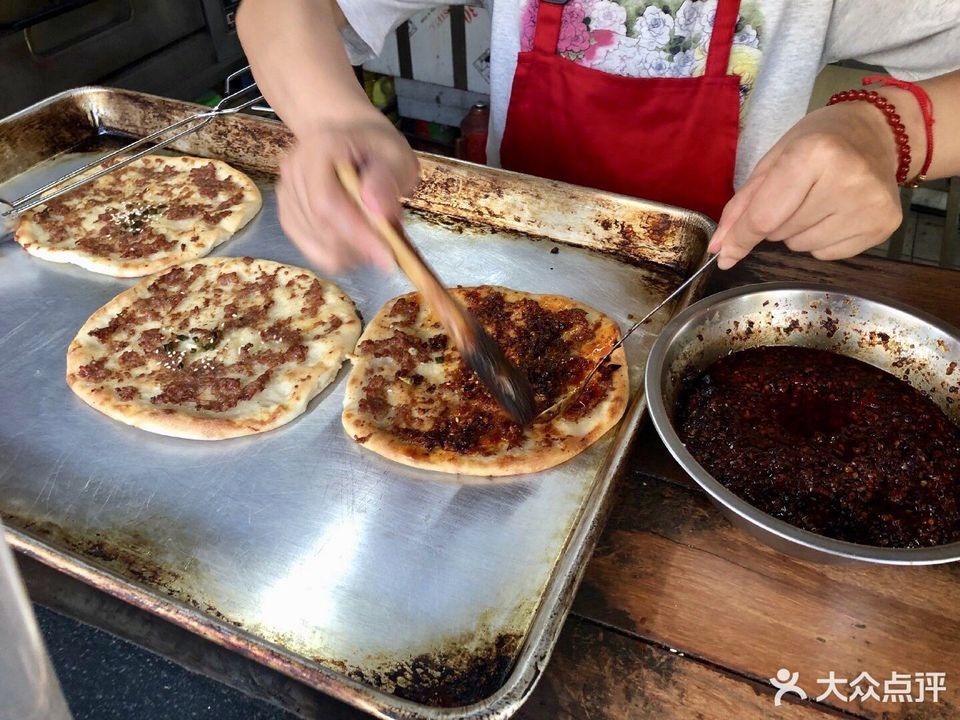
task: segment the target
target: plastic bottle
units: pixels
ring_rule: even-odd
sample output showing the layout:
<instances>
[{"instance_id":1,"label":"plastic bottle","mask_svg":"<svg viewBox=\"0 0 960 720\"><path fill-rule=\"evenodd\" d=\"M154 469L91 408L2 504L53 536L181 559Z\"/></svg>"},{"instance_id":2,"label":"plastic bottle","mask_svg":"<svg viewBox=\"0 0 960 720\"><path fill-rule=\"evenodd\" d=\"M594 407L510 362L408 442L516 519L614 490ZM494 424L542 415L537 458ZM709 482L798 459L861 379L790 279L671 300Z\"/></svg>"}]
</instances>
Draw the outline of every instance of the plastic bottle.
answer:
<instances>
[{"instance_id":1,"label":"plastic bottle","mask_svg":"<svg viewBox=\"0 0 960 720\"><path fill-rule=\"evenodd\" d=\"M478 102L471 108L463 119L460 126L461 136L459 144L459 158L475 163L486 164L486 150L489 121L489 105L484 102Z\"/></svg>"}]
</instances>

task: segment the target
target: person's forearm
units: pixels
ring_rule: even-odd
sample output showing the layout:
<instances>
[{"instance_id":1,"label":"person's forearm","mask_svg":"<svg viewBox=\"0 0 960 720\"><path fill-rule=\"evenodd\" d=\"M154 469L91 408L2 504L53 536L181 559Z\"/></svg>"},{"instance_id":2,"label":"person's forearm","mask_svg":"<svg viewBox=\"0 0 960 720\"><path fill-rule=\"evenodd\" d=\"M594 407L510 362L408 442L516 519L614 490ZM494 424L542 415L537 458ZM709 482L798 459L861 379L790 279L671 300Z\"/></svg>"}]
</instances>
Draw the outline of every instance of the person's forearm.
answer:
<instances>
[{"instance_id":1,"label":"person's forearm","mask_svg":"<svg viewBox=\"0 0 960 720\"><path fill-rule=\"evenodd\" d=\"M238 32L260 90L279 116L296 135L317 123L341 121L374 111L356 79L345 52L339 32L345 21L334 0L244 0L237 14Z\"/></svg>"},{"instance_id":2,"label":"person's forearm","mask_svg":"<svg viewBox=\"0 0 960 720\"><path fill-rule=\"evenodd\" d=\"M960 174L960 70L918 83L929 95L933 105L935 122L933 127L934 143L931 165L926 175L930 179L942 178ZM922 114L916 98L907 90L894 87L885 87L877 91L895 105L903 123L911 143L911 166L908 178L913 179L921 170L926 152L926 133Z\"/></svg>"}]
</instances>

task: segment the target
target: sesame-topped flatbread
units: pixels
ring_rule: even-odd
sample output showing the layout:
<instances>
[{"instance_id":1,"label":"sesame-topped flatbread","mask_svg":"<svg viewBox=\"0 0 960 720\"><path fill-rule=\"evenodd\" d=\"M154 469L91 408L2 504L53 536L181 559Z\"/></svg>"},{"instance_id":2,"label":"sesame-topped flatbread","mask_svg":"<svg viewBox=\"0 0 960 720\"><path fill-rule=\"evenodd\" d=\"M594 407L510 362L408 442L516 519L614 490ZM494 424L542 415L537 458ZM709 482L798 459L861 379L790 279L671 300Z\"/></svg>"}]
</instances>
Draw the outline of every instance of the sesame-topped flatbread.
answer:
<instances>
[{"instance_id":1,"label":"sesame-topped flatbread","mask_svg":"<svg viewBox=\"0 0 960 720\"><path fill-rule=\"evenodd\" d=\"M187 260L202 257L231 237L257 213L262 203L259 190L249 177L221 161L186 156L178 157L149 155L22 214L15 235L16 241L34 256L59 263L72 263L89 270L118 277L136 277L150 274Z\"/></svg>"},{"instance_id":2,"label":"sesame-topped flatbread","mask_svg":"<svg viewBox=\"0 0 960 720\"><path fill-rule=\"evenodd\" d=\"M353 365L346 390L342 420L347 433L365 448L406 465L446 472L491 476L536 472L559 464L582 452L619 421L628 400L628 376L625 353L620 347L564 415L523 429L502 411L450 343L437 319L414 292L389 301L367 326L351 358ZM586 305L558 295L533 295L490 285L452 290L503 349L507 357L530 379L538 411L548 407L578 384L620 336L614 321Z\"/></svg>"},{"instance_id":3,"label":"sesame-topped flatbread","mask_svg":"<svg viewBox=\"0 0 960 720\"><path fill-rule=\"evenodd\" d=\"M73 391L94 408L119 421L160 434L193 439L220 439L266 431L288 422L305 411L308 402L331 382L360 334L360 321L352 302L337 286L297 267L251 258L209 258L185 263L140 281L95 312L82 327L67 352L67 381Z\"/></svg>"}]
</instances>

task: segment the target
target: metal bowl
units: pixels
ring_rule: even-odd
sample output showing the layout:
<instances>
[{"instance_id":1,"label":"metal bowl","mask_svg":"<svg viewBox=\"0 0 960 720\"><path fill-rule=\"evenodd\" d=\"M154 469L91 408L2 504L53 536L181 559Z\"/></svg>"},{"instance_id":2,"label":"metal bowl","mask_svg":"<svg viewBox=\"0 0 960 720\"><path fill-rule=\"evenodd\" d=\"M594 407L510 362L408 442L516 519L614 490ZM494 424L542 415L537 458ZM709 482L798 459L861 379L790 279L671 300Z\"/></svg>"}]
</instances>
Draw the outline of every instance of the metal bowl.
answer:
<instances>
[{"instance_id":1,"label":"metal bowl","mask_svg":"<svg viewBox=\"0 0 960 720\"><path fill-rule=\"evenodd\" d=\"M685 449L672 422L680 379L692 369L702 369L725 354L752 347L774 345L794 345L824 349L854 357L892 373L928 395L960 426L960 331L934 317L899 304L816 284L768 283L733 289L705 298L678 315L663 330L651 351L645 373L645 391L652 422L674 458L736 525L777 550L802 558L828 562L846 561L906 565L936 564L960 559L960 542L925 548L897 549L869 546L831 539L796 527L760 511L723 486Z\"/></svg>"}]
</instances>

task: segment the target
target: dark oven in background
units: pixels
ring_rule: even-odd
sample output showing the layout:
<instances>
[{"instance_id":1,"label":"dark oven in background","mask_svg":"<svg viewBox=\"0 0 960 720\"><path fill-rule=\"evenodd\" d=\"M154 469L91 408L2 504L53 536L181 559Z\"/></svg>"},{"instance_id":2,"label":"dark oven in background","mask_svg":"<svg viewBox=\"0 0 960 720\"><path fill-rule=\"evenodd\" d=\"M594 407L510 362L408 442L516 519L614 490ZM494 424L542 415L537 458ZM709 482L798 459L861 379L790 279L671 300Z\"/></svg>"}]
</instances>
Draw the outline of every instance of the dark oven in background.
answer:
<instances>
[{"instance_id":1,"label":"dark oven in background","mask_svg":"<svg viewBox=\"0 0 960 720\"><path fill-rule=\"evenodd\" d=\"M234 14L240 1L226 0L0 0L0 118L62 90L85 85L100 84L133 89L191 101L223 83L224 76L244 63L234 26Z\"/></svg>"}]
</instances>

